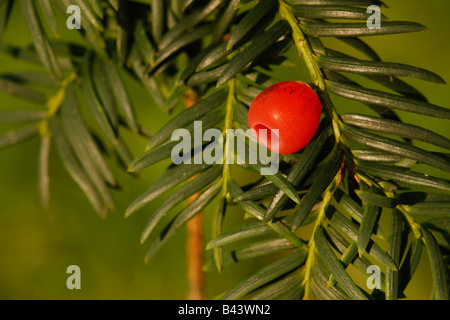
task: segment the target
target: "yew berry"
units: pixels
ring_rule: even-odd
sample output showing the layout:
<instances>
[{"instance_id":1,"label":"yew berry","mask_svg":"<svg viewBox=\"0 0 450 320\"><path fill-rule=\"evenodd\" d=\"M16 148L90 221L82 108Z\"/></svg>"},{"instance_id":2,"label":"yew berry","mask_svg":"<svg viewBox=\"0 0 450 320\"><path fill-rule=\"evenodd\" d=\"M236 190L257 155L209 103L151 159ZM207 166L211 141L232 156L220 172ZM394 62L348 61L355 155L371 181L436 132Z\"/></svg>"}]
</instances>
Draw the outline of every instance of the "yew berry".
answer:
<instances>
[{"instance_id":1,"label":"yew berry","mask_svg":"<svg viewBox=\"0 0 450 320\"><path fill-rule=\"evenodd\" d=\"M321 104L318 97L308 84L300 82L286 81L275 83L260 93L251 104L248 115L248 123L250 128L253 129L258 141L273 151L277 151L273 146L276 143L271 143L276 137L278 141L278 153L283 154L290 154L298 151L308 144L316 132L319 125L321 113ZM260 134L261 129L269 130L267 134ZM278 129L278 135L273 131Z\"/></svg>"}]
</instances>

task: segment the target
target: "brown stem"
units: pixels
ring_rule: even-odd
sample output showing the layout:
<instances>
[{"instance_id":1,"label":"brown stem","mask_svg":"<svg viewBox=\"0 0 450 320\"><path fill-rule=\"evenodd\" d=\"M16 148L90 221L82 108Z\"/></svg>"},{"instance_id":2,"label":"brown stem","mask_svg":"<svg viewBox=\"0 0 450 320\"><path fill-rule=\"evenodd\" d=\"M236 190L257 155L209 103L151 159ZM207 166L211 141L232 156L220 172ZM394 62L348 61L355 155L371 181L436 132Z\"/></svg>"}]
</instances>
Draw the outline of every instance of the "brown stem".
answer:
<instances>
[{"instance_id":1,"label":"brown stem","mask_svg":"<svg viewBox=\"0 0 450 320\"><path fill-rule=\"evenodd\" d=\"M203 266L204 262L203 253L204 246L203 241L203 218L202 213L199 213L187 223L187 259L188 285L187 300L205 300ZM198 97L196 93L193 89L189 89L184 96L184 102L185 108L189 108L198 101ZM198 193L191 196L186 202L188 204L195 200L200 195Z\"/></svg>"},{"instance_id":2,"label":"brown stem","mask_svg":"<svg viewBox=\"0 0 450 320\"><path fill-rule=\"evenodd\" d=\"M188 232L187 247L188 283L189 286L187 296L188 300L205 300L204 285L203 260L203 251L204 247L203 242L203 217L202 213L198 213L193 219L188 222L187 227Z\"/></svg>"}]
</instances>

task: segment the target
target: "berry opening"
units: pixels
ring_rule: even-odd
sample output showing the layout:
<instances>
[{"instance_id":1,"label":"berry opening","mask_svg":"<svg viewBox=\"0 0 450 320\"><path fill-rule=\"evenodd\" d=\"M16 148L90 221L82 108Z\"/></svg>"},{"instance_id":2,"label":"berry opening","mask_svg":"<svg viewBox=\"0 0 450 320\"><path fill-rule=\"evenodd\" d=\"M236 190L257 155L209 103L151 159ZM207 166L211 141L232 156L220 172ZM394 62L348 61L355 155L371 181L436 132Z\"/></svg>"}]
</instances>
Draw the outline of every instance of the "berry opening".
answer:
<instances>
[{"instance_id":1,"label":"berry opening","mask_svg":"<svg viewBox=\"0 0 450 320\"><path fill-rule=\"evenodd\" d=\"M273 151L274 148L279 148L279 137L277 133L268 127L262 124L256 124L253 128L256 132L257 139L265 146ZM266 131L261 131L261 130L265 130Z\"/></svg>"}]
</instances>

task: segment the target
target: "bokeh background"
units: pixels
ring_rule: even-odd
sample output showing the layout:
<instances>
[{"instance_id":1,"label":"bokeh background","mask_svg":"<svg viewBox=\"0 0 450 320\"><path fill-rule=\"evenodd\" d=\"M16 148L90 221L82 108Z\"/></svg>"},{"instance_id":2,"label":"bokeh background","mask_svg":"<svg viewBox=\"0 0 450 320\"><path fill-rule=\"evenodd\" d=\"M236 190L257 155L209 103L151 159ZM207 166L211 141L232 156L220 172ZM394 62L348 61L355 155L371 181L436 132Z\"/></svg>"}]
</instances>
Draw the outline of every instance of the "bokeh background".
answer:
<instances>
[{"instance_id":1,"label":"bokeh background","mask_svg":"<svg viewBox=\"0 0 450 320\"><path fill-rule=\"evenodd\" d=\"M115 168L124 191L115 192L117 207L104 221L98 218L79 189L64 170L54 149L51 155L51 205L47 211L41 207L37 185L37 171L39 139L35 139L0 152L0 299L185 299L187 284L186 278L185 231L180 232L148 266L142 261L147 247L139 244L139 237L151 210L158 206L159 200L129 218L124 219L124 212L127 205L147 188L159 175L166 164L161 164L144 171L140 179L135 179ZM427 26L428 30L420 33L388 36L368 39L384 60L415 65L438 73L448 82L450 78L450 27L448 21L450 2L446 0L385 0L389 7L381 10L393 20L408 20L420 22ZM265 264L265 258L227 267L221 275L211 272L207 274L207 294L212 298ZM142 123L156 131L169 118L154 106L146 91L129 78L127 84ZM28 45L31 41L18 1L16 1L9 26L0 42L24 46ZM431 281L426 254L424 255L418 271L406 293L409 299L426 299L430 297ZM412 80L407 80L419 88L434 104L449 107L450 91L448 87ZM412 123L421 125L448 137L450 133L449 123L442 120L405 114L401 117ZM19 71L42 70L32 65L14 60L0 53L0 73ZM73 264L81 267L81 290L68 290L66 286L66 268ZM276 70L277 78L310 81L302 64L295 68L280 68ZM34 105L0 93L0 109L23 108L39 108ZM367 110L363 105L336 98L335 102L340 112ZM129 140L134 157L142 153L147 141L143 139L129 136ZM242 223L242 212L231 209L226 218L225 229L237 223ZM81 41L74 33L62 30L61 35L74 41ZM328 43L338 49L349 49L336 41ZM205 224L208 229L209 211L205 211ZM65 20L60 20L60 29L65 28ZM10 128L1 126L0 133L6 132Z\"/></svg>"}]
</instances>

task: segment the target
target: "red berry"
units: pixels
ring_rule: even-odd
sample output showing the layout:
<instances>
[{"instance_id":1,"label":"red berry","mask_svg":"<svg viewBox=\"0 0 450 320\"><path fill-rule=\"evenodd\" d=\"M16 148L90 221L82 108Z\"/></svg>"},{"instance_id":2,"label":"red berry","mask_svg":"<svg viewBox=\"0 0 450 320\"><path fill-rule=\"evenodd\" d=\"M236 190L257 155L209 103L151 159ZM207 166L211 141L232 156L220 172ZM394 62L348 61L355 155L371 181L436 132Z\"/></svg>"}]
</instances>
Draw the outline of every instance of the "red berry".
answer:
<instances>
[{"instance_id":1,"label":"red berry","mask_svg":"<svg viewBox=\"0 0 450 320\"><path fill-rule=\"evenodd\" d=\"M306 83L302 83L290 81L283 81L275 84L269 87L260 93L251 104L248 115L248 123L250 128L253 129L260 143L272 150L271 145L271 139L275 133L268 134L268 140L264 139L264 134L260 138L259 129L279 130L278 133L279 148L278 153L283 154L290 154L298 151L308 144L316 132L319 125L321 113L321 103L317 95Z\"/></svg>"}]
</instances>

